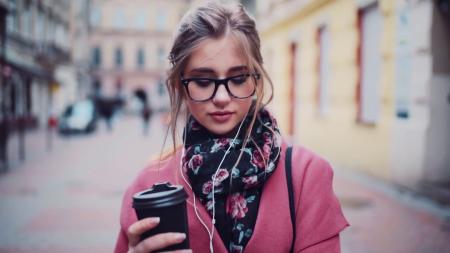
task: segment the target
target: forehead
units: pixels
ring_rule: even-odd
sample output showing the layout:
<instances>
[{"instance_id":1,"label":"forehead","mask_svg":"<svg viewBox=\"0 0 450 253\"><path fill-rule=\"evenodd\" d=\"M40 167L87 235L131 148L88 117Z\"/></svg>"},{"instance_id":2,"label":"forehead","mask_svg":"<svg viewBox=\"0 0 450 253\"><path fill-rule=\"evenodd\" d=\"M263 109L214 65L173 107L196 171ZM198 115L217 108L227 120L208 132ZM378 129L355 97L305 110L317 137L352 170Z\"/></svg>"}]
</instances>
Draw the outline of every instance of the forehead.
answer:
<instances>
[{"instance_id":1,"label":"forehead","mask_svg":"<svg viewBox=\"0 0 450 253\"><path fill-rule=\"evenodd\" d=\"M210 38L203 40L193 52L189 58L185 71L187 73L195 69L204 68L211 69L217 74L226 74L231 68L239 66L247 65L247 58L243 52L241 43L233 36L230 35L219 38Z\"/></svg>"}]
</instances>

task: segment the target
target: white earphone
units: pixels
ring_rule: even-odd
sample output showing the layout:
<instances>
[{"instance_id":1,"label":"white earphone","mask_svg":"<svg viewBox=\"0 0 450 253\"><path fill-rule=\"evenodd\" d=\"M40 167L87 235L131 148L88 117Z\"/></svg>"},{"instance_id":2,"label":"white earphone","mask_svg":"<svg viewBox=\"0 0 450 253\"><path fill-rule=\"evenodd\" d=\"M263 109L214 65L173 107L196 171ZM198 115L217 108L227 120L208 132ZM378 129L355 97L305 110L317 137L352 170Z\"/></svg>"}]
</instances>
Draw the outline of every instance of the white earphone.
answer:
<instances>
[{"instance_id":1,"label":"white earphone","mask_svg":"<svg viewBox=\"0 0 450 253\"><path fill-rule=\"evenodd\" d=\"M215 221L215 186L214 184L216 180L217 174L231 148L234 144L240 132L242 125L245 120L242 120L239 127L237 132L225 153L221 161L216 169L212 179L212 209L213 207L212 222L211 229L209 229L205 223L201 218L198 213L196 205L196 200L195 193L193 193L194 205L194 210L197 218L200 222L205 228L209 236L210 242L210 253L214 253L213 242L214 231ZM183 179L188 186L193 191L192 187L188 181L185 177L182 169L183 165L182 161L185 154L185 150L184 146L186 141L186 134L184 134L183 141L182 153L180 159L180 173Z\"/></svg>"}]
</instances>

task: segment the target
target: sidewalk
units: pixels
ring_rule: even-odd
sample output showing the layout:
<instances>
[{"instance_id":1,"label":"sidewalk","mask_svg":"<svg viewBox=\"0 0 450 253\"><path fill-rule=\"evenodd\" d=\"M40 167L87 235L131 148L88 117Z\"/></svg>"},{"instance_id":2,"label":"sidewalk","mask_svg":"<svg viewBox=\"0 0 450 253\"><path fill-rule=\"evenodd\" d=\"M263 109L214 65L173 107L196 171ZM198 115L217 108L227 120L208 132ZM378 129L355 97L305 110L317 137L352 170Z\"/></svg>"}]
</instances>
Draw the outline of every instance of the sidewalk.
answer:
<instances>
[{"instance_id":1,"label":"sidewalk","mask_svg":"<svg viewBox=\"0 0 450 253\"><path fill-rule=\"evenodd\" d=\"M151 155L159 152L163 128L157 124L157 120L152 120L150 136L143 136L140 119L130 118L122 118L114 127L111 132L106 131L102 121L99 131L92 135L61 138L56 142L55 149L48 153L37 147L46 146L39 133L29 139L29 149L37 153L30 152L25 162L11 168L9 172L0 175L0 253L28 253L45 252L49 253L92 252L104 253L112 252L119 228L119 210L122 196L126 187L137 174L147 163Z\"/></svg>"},{"instance_id":2,"label":"sidewalk","mask_svg":"<svg viewBox=\"0 0 450 253\"><path fill-rule=\"evenodd\" d=\"M39 127L39 128L28 130L24 132L24 146L23 150L24 154L24 160L21 159L20 155L21 149L20 144L21 146L21 138L17 132L9 136L8 141L8 166L7 171L13 170L18 167L25 162L31 161L41 157L49 155L53 150L57 149L62 145L61 140L58 136L58 134L55 130L50 134L45 127Z\"/></svg>"},{"instance_id":3,"label":"sidewalk","mask_svg":"<svg viewBox=\"0 0 450 253\"><path fill-rule=\"evenodd\" d=\"M450 206L440 206L425 197L415 195L410 192L397 189L393 186L361 174L340 169L335 170L335 189L343 207L346 216L351 226L345 230L342 236L342 253L443 253L450 252Z\"/></svg>"}]
</instances>

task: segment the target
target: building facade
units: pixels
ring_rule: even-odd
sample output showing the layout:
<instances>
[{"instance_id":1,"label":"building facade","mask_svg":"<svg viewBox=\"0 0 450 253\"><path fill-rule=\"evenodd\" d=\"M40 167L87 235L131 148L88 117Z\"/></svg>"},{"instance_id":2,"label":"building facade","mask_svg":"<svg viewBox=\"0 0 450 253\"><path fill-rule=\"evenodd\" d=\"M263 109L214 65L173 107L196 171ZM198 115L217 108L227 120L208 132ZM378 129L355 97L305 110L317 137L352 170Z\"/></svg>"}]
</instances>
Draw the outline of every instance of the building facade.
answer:
<instances>
[{"instance_id":1,"label":"building facade","mask_svg":"<svg viewBox=\"0 0 450 253\"><path fill-rule=\"evenodd\" d=\"M450 183L450 109L448 97L450 86L448 66L449 52L449 33L448 12L444 6L448 6L448 1L334 0L274 0L257 2L258 22L262 36L263 54L276 90L273 107L285 132L295 141L320 152L336 164L343 167L362 171L380 178L417 189L426 181L436 185Z\"/></svg>"},{"instance_id":2,"label":"building facade","mask_svg":"<svg viewBox=\"0 0 450 253\"><path fill-rule=\"evenodd\" d=\"M128 102L136 91L141 90L147 93L152 107L168 107L164 82L169 64L168 57L172 35L176 28L176 25L188 7L188 1L180 0L169 1L159 0L152 1L140 0L133 1L117 0L106 1L95 0L91 1L90 25L91 23L90 39L91 62L94 93L110 97L118 96L125 97Z\"/></svg>"},{"instance_id":3,"label":"building facade","mask_svg":"<svg viewBox=\"0 0 450 253\"><path fill-rule=\"evenodd\" d=\"M8 14L6 18L6 25L4 51L2 58L2 101L4 112L11 119L12 129L16 128L14 124L23 120L29 123L37 124L45 122L48 111L50 107L52 94L59 84L54 76L55 69L59 64L70 61L68 34L69 23L64 12L69 9L69 1L43 1L5 0L1 2L8 8Z\"/></svg>"},{"instance_id":4,"label":"building facade","mask_svg":"<svg viewBox=\"0 0 450 253\"><path fill-rule=\"evenodd\" d=\"M2 6L1 19L0 94L0 129L1 149L0 166L6 163L8 141L12 134L18 133L20 146L19 157L25 159L25 130L37 126L46 126L48 117L53 107L54 95L61 85L55 75L55 71L61 64L65 64L70 61L70 45L68 36L69 22L67 12L70 8L70 0L57 1L49 0L32 1L28 0L0 0L0 6Z\"/></svg>"},{"instance_id":5,"label":"building facade","mask_svg":"<svg viewBox=\"0 0 450 253\"><path fill-rule=\"evenodd\" d=\"M61 114L68 104L71 104L79 100L83 100L90 95L91 89L90 67L89 64L90 60L89 43L89 24L90 0L79 0L75 1L69 1L69 6L64 12L68 22L67 33L67 45L70 56L70 61L63 62L57 65L54 72L55 77L60 87L54 92L53 103L53 113L57 114Z\"/></svg>"}]
</instances>

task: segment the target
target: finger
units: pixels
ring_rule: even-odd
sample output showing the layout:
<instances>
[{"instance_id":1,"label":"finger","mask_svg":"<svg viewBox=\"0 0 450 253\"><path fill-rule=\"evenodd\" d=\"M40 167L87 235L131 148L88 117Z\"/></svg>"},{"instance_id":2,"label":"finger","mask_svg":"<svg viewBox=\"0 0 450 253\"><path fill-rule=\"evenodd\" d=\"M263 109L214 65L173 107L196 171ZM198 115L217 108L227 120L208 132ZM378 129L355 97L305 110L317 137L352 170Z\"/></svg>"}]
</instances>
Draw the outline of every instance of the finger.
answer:
<instances>
[{"instance_id":1,"label":"finger","mask_svg":"<svg viewBox=\"0 0 450 253\"><path fill-rule=\"evenodd\" d=\"M160 253L190 253L194 252L190 249L185 249L181 250L171 251L165 251Z\"/></svg>"},{"instance_id":2,"label":"finger","mask_svg":"<svg viewBox=\"0 0 450 253\"><path fill-rule=\"evenodd\" d=\"M171 245L178 244L185 240L186 238L186 234L182 233L161 233L163 234L158 234L148 238L139 243L135 248L136 252L147 252L165 248Z\"/></svg>"},{"instance_id":3,"label":"finger","mask_svg":"<svg viewBox=\"0 0 450 253\"><path fill-rule=\"evenodd\" d=\"M159 217L153 217L149 218L146 218L138 221L134 223L128 228L127 235L129 243L129 246L132 247L136 246L139 242L140 240L140 236L145 232L155 227L159 224L160 220Z\"/></svg>"}]
</instances>

